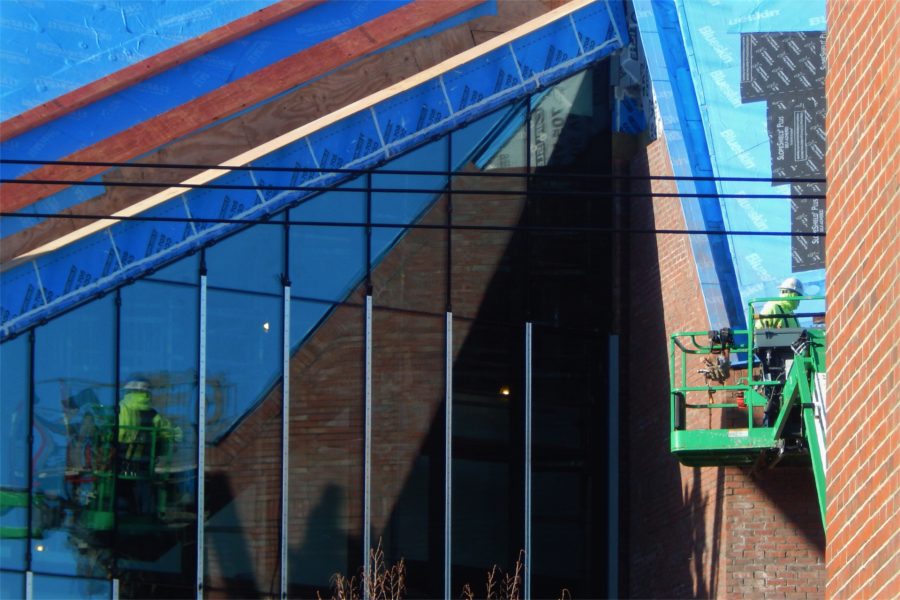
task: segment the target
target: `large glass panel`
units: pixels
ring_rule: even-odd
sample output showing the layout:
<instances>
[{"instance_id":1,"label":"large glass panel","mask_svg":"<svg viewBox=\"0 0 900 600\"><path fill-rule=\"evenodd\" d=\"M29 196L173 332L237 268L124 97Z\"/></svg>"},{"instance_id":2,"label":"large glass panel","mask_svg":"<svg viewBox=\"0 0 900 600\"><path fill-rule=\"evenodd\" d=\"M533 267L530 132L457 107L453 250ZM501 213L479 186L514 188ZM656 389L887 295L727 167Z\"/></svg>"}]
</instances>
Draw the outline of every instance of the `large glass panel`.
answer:
<instances>
[{"instance_id":1,"label":"large glass panel","mask_svg":"<svg viewBox=\"0 0 900 600\"><path fill-rule=\"evenodd\" d=\"M455 131L451 134L453 138L452 145L452 166L454 170L463 168L472 157L476 150L483 143L492 138L489 134L502 127L511 114L517 111L517 106L507 106L475 121L468 125Z\"/></svg>"},{"instance_id":2,"label":"large glass panel","mask_svg":"<svg viewBox=\"0 0 900 600\"><path fill-rule=\"evenodd\" d=\"M452 564L452 592L457 595L467 583L475 590L484 589L485 574L494 564L511 573L523 544L523 490L524 328L527 300L531 290L527 287L526 237L515 230L522 222L526 201L524 194L526 160L523 110L511 109L499 119L483 125L476 123L453 135L454 153L461 152L464 141L471 147L453 180L453 222L455 226L489 226L497 230L458 229L453 231L452 295L454 320ZM477 177L466 174L479 172L502 173L508 177Z\"/></svg>"},{"instance_id":3,"label":"large glass panel","mask_svg":"<svg viewBox=\"0 0 900 600\"><path fill-rule=\"evenodd\" d=\"M564 587L576 597L597 597L606 594L607 510L607 394L606 363L607 334L614 318L611 298L616 284L608 266L612 264L612 236L556 229L567 227L609 227L612 223L612 200L603 194L612 190L609 180L590 181L576 177L560 177L564 172L583 175L610 171L606 75L587 71L573 76L533 99L530 116L531 138L531 165L537 176L531 182L525 221L538 229L527 234L528 315L535 322L533 342L533 416L532 591L536 597L558 596Z\"/></svg>"},{"instance_id":4,"label":"large glass panel","mask_svg":"<svg viewBox=\"0 0 900 600\"><path fill-rule=\"evenodd\" d=\"M283 297L281 282L283 258L283 228L279 225L255 225L211 247L206 254L208 271L207 350L206 487L205 588L210 594L246 597L274 596L279 589L279 504L281 485L281 400Z\"/></svg>"},{"instance_id":5,"label":"large glass panel","mask_svg":"<svg viewBox=\"0 0 900 600\"><path fill-rule=\"evenodd\" d=\"M475 590L484 590L486 572L495 564L509 573L513 570L519 550L523 548L523 469L524 337L523 328L512 324L460 318L454 320L454 339L455 353L453 391L453 457L452 544L452 593L459 594L467 583Z\"/></svg>"},{"instance_id":6,"label":"large glass panel","mask_svg":"<svg viewBox=\"0 0 900 600\"><path fill-rule=\"evenodd\" d=\"M5 600L18 600L25 597L25 574L20 572L4 571L0 571L0 599Z\"/></svg>"},{"instance_id":7,"label":"large glass panel","mask_svg":"<svg viewBox=\"0 0 900 600\"><path fill-rule=\"evenodd\" d=\"M36 329L34 418L32 456L34 507L31 527L37 533L32 543L32 571L105 578L111 570L111 542L114 531L114 480L113 476L116 382L115 349L115 306L112 295L91 302Z\"/></svg>"},{"instance_id":8,"label":"large glass panel","mask_svg":"<svg viewBox=\"0 0 900 600\"><path fill-rule=\"evenodd\" d=\"M27 520L28 486L28 450L29 372L29 341L27 334L0 345L0 414L5 416L0 427L0 518L0 563L5 569L25 569L25 551L28 534Z\"/></svg>"},{"instance_id":9,"label":"large glass panel","mask_svg":"<svg viewBox=\"0 0 900 600\"><path fill-rule=\"evenodd\" d=\"M382 544L387 563L393 564L403 557L407 566L406 582L410 598L441 598L443 586L443 422L445 387L445 337L447 232L440 229L388 229L396 238L373 270L374 308L373 332L372 545ZM441 225L446 221L446 196L440 195L377 193L374 222L406 222ZM400 169L440 169L446 162L446 145L443 141L423 147L386 167ZM444 189L445 176L403 176L375 175L378 187Z\"/></svg>"},{"instance_id":10,"label":"large glass panel","mask_svg":"<svg viewBox=\"0 0 900 600\"><path fill-rule=\"evenodd\" d=\"M43 575L35 575L33 581L33 599L39 600L91 599L105 600L111 597L111 582L106 580L66 577L58 577Z\"/></svg>"},{"instance_id":11,"label":"large glass panel","mask_svg":"<svg viewBox=\"0 0 900 600\"><path fill-rule=\"evenodd\" d=\"M391 224L409 224L422 219L428 224L442 225L446 218L445 212L429 210L437 199L441 197L447 181L446 176L425 174L429 171L445 171L447 167L447 139L442 139L416 149L388 163L372 175L372 185L377 190L391 190L372 192L372 220L375 225L372 234L372 254L375 261L393 247L404 233L405 228L384 227ZM422 173L400 174L382 173L383 170L418 171ZM396 190L412 190L406 192Z\"/></svg>"},{"instance_id":12,"label":"large glass panel","mask_svg":"<svg viewBox=\"0 0 900 600\"><path fill-rule=\"evenodd\" d=\"M291 323L291 344L292 350L312 332L333 307L334 303L344 300L365 276L366 232L361 225L366 219L366 193L358 191L333 191L310 198L289 212L291 222L306 223L292 227L289 243L290 247L289 264L293 303ZM366 184L363 176L340 186L343 190L359 188ZM314 225L317 223L331 223L328 225ZM335 225L346 222L347 226Z\"/></svg>"},{"instance_id":13,"label":"large glass panel","mask_svg":"<svg viewBox=\"0 0 900 600\"><path fill-rule=\"evenodd\" d=\"M605 386L606 338L590 332L536 325L533 338L533 416L532 587L535 597L557 596L564 587L576 597L595 597L604 595L606 556L606 459L608 455L606 428L607 391Z\"/></svg>"},{"instance_id":14,"label":"large glass panel","mask_svg":"<svg viewBox=\"0 0 900 600\"><path fill-rule=\"evenodd\" d=\"M288 580L290 597L331 597L329 589L333 573L355 576L362 565L363 414L364 402L364 297L365 231L361 227L293 226L290 233L290 266L293 297L291 307L289 499L291 503L288 519ZM291 216L303 214L306 220L360 222L365 218L364 194L337 192L321 196L293 211Z\"/></svg>"},{"instance_id":15,"label":"large glass panel","mask_svg":"<svg viewBox=\"0 0 900 600\"><path fill-rule=\"evenodd\" d=\"M124 597L188 597L193 592L196 578L196 471L198 378L199 262L195 255L121 290L120 371L121 392L119 425L120 469L117 485L118 513L116 544L121 585L120 594Z\"/></svg>"}]
</instances>

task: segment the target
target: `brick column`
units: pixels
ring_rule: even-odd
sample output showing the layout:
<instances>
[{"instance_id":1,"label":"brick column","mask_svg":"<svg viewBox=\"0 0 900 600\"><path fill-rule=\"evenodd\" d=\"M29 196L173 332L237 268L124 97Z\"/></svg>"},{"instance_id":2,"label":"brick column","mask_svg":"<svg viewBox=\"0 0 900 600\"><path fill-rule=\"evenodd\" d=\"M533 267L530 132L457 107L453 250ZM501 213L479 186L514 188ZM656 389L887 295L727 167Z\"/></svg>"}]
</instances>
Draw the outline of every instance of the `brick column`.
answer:
<instances>
[{"instance_id":1,"label":"brick column","mask_svg":"<svg viewBox=\"0 0 900 600\"><path fill-rule=\"evenodd\" d=\"M869 1L831 0L827 4L828 33L827 54L829 69L826 83L828 148L827 171L829 183L826 218L827 232L828 388L827 493L828 508L827 595L833 598L884 598L900 596L900 459L900 409L897 368L900 357L900 312L897 257L900 253L900 226L898 222L898 127L897 42L900 3L890 0Z\"/></svg>"}]
</instances>

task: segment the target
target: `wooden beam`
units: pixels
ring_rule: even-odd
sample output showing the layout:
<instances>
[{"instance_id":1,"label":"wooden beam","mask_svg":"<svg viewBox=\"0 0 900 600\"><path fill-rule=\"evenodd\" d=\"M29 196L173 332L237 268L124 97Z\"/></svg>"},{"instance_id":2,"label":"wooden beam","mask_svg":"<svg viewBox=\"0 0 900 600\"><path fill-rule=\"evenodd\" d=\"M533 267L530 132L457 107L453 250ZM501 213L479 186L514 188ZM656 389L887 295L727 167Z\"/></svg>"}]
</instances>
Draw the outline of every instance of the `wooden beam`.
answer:
<instances>
[{"instance_id":1,"label":"wooden beam","mask_svg":"<svg viewBox=\"0 0 900 600\"><path fill-rule=\"evenodd\" d=\"M230 172L229 167L243 166L261 157L320 130L342 119L372 107L376 104L448 72L465 63L482 56L554 21L568 15L589 4L595 0L573 0L563 6L497 36L482 44L461 53L415 75L275 138L222 163L216 168L204 171L180 183L187 185L204 185ZM50 252L119 222L116 217L129 217L134 216L172 199L185 192L185 188L170 187L115 213L108 218L97 221L32 250L17 256L16 262Z\"/></svg>"},{"instance_id":2,"label":"wooden beam","mask_svg":"<svg viewBox=\"0 0 900 600\"><path fill-rule=\"evenodd\" d=\"M341 66L481 4L485 0L416 0L367 23L261 69L236 81L84 149L68 155L67 160L80 161L126 162L136 157L150 152L177 138L248 108L286 90L323 75ZM16 211L36 201L64 189L64 185L5 185L0 200L3 211ZM21 178L49 180L85 180L104 171L103 167L67 167L50 165L32 171Z\"/></svg>"},{"instance_id":3,"label":"wooden beam","mask_svg":"<svg viewBox=\"0 0 900 600\"><path fill-rule=\"evenodd\" d=\"M238 39L324 2L326 0L283 0L147 58L13 117L0 124L0 142L6 141L97 101Z\"/></svg>"},{"instance_id":4,"label":"wooden beam","mask_svg":"<svg viewBox=\"0 0 900 600\"><path fill-rule=\"evenodd\" d=\"M551 10L550 0L498 0L495 14L486 14L426 37L422 36L363 57L312 81L279 95L276 101L265 103L183 137L135 160L132 164L149 165L147 167L113 169L104 173L103 179L131 182L152 181L172 185L203 170L175 170L154 168L150 165L173 162L184 164L219 164L238 154L411 76L475 46L477 39L483 42L491 37L520 25ZM51 218L4 237L0 245L0 271L16 257L86 225L84 220ZM160 188L108 187L96 196L59 211L57 215L96 215L100 218L110 215L156 192Z\"/></svg>"}]
</instances>

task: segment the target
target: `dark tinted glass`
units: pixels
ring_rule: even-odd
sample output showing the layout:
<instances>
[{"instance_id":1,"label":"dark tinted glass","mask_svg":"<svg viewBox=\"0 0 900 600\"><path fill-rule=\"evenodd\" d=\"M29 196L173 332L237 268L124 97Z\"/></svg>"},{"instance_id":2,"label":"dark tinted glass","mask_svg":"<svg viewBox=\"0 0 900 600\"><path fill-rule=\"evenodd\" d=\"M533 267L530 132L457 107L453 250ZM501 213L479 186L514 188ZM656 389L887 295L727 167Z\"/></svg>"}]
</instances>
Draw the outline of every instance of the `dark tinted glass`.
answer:
<instances>
[{"instance_id":1,"label":"dark tinted glass","mask_svg":"<svg viewBox=\"0 0 900 600\"><path fill-rule=\"evenodd\" d=\"M438 597L442 596L443 550L443 479L445 371L446 231L413 228L399 238L389 255L373 270L374 304L373 335L372 544L376 547L381 541L387 562L393 565L403 557L407 566L407 589L411 597ZM425 212L420 222L442 222L446 218L443 198Z\"/></svg>"},{"instance_id":2,"label":"dark tinted glass","mask_svg":"<svg viewBox=\"0 0 900 600\"><path fill-rule=\"evenodd\" d=\"M207 336L206 490L205 587L212 594L246 597L277 594L279 583L279 501L281 485L281 401L283 297L281 282L283 258L283 231L281 225L259 225L243 231L210 248L206 255L208 271Z\"/></svg>"},{"instance_id":3,"label":"dark tinted glass","mask_svg":"<svg viewBox=\"0 0 900 600\"><path fill-rule=\"evenodd\" d=\"M486 226L502 228L497 230L457 229L452 232L453 261L451 294L454 318L453 420L452 591L459 594L466 583L476 590L483 589L486 572L495 564L506 570L512 570L522 544L523 502L522 485L523 453L522 422L524 395L524 337L525 303L528 296L524 237L510 230L521 223L526 202L524 177L478 177L470 173L496 173L520 175L525 172L524 110L513 107L452 135L455 155L463 142L471 146L465 160L460 162L452 183L453 193L453 224L463 227Z\"/></svg>"},{"instance_id":4,"label":"dark tinted glass","mask_svg":"<svg viewBox=\"0 0 900 600\"><path fill-rule=\"evenodd\" d=\"M199 261L194 255L122 290L120 370L119 476L117 487L118 521L116 536L117 561L120 572L120 594L124 597L186 597L194 590L196 576L196 534L197 434L199 303ZM135 392L136 382L146 382L147 396Z\"/></svg>"},{"instance_id":5,"label":"dark tinted glass","mask_svg":"<svg viewBox=\"0 0 900 600\"><path fill-rule=\"evenodd\" d=\"M35 505L32 515L32 529L42 533L32 544L32 571L84 576L106 577L112 565L111 543L114 526L114 473L113 469L115 417L115 308L112 295L94 301L56 319L36 330L33 468L33 491Z\"/></svg>"},{"instance_id":6,"label":"dark tinted glass","mask_svg":"<svg viewBox=\"0 0 900 600\"><path fill-rule=\"evenodd\" d=\"M362 293L356 291L342 303L328 306L327 315L298 349L299 340L292 338L293 351L290 358L290 418L289 497L291 501L288 525L288 577L291 597L315 597L317 591L330 598L329 586L334 572L354 577L362 564L362 519L364 368L364 314ZM292 318L304 318L303 311L319 311L322 306L297 300L292 303Z\"/></svg>"},{"instance_id":7,"label":"dark tinted glass","mask_svg":"<svg viewBox=\"0 0 900 600\"><path fill-rule=\"evenodd\" d=\"M25 569L25 546L27 542L28 464L29 451L27 442L29 399L29 342L27 334L0 345L0 414L5 415L1 425L0 458L0 525L4 533L0 540L0 555L3 567L10 569Z\"/></svg>"},{"instance_id":8,"label":"dark tinted glass","mask_svg":"<svg viewBox=\"0 0 900 600\"><path fill-rule=\"evenodd\" d=\"M318 591L327 597L333 573L354 576L362 563L363 383L364 316L362 283L366 270L366 233L362 225L366 219L366 193L361 191L334 191L309 199L290 211L291 221L305 224L291 226L289 268L292 287L291 317L289 495L291 502L288 525L288 580L291 596L313 597ZM341 185L344 190L365 186L366 179L361 177Z\"/></svg>"}]
</instances>

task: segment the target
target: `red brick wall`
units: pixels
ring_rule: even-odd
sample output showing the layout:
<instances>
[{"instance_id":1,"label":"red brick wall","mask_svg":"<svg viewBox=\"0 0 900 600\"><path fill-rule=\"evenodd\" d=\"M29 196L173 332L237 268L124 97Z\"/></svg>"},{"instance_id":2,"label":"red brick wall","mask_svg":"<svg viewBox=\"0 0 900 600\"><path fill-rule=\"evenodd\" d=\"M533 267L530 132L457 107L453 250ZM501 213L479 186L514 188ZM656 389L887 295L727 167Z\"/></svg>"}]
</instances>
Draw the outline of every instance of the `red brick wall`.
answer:
<instances>
[{"instance_id":1,"label":"red brick wall","mask_svg":"<svg viewBox=\"0 0 900 600\"><path fill-rule=\"evenodd\" d=\"M898 128L897 43L900 3L893 1L827 1L829 71L826 83L828 148L827 171L829 183L826 218L828 240L826 260L828 279L828 439L827 444L828 596L836 598L900 597L900 463L900 410L897 369L900 358L900 313L897 257L900 253L900 226L898 222Z\"/></svg>"},{"instance_id":2,"label":"red brick wall","mask_svg":"<svg viewBox=\"0 0 900 600\"><path fill-rule=\"evenodd\" d=\"M824 594L824 544L811 470L807 467L783 467L772 470L731 467L681 467L669 450L669 421L667 336L670 332L709 328L688 236L670 235L646 236L632 236L630 243L631 278L626 335L628 363L628 520L627 527L628 593L634 597L818 598ZM632 228L684 229L686 224L678 201L635 199L630 204ZM634 174L672 175L663 140L652 143L630 166ZM695 411L688 415L688 428L718 426L723 417ZM676 192L673 182L635 182L631 191Z\"/></svg>"}]
</instances>

